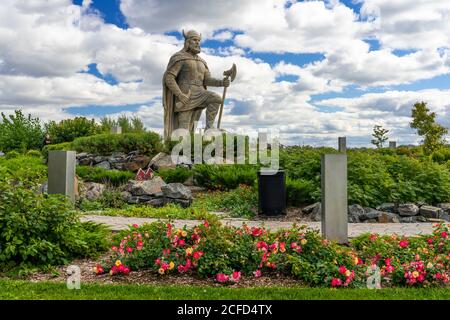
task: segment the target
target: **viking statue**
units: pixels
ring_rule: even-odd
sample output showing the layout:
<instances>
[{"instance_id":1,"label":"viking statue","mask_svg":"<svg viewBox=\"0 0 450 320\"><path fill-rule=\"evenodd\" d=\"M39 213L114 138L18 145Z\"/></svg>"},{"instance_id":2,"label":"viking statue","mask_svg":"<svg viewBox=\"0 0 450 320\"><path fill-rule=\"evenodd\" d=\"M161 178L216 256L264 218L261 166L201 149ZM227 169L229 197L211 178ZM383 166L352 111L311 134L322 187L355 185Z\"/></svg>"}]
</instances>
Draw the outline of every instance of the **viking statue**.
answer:
<instances>
[{"instance_id":1,"label":"viking statue","mask_svg":"<svg viewBox=\"0 0 450 320\"><path fill-rule=\"evenodd\" d=\"M198 56L200 49L201 34L192 30L185 33L183 29L183 35L185 39L184 48L173 55L170 59L166 70L163 77L163 95L164 117L164 140L169 141L173 130L180 128L186 129L192 132L196 129L195 125L198 121L201 115L203 109L206 109L206 129L213 128L215 118L223 101L222 97L215 93L207 90L207 86L222 87L227 87L231 84L229 78L219 79L215 79L211 77L207 64L202 58Z\"/></svg>"}]
</instances>

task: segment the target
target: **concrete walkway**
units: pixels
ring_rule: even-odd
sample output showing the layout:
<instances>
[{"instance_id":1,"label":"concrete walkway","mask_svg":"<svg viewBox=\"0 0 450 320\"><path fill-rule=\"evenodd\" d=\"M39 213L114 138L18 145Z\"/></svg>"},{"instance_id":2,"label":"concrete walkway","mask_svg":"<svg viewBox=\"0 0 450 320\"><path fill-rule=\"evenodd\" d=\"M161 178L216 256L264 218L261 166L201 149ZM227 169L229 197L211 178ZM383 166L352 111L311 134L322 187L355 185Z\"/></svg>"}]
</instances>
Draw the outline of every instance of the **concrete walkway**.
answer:
<instances>
[{"instance_id":1,"label":"concrete walkway","mask_svg":"<svg viewBox=\"0 0 450 320\"><path fill-rule=\"evenodd\" d=\"M377 233L383 235L395 234L409 236L423 234L432 234L432 223L358 223L348 223L348 229L349 237L355 237L364 233ZM82 217L82 221L91 221L108 225L114 231L128 229L130 225L135 224L141 225L145 223L151 223L164 219L125 217L118 217L94 215L86 215ZM290 228L294 222L276 221L253 221L237 219L222 219L223 224L239 227L245 222L249 227L258 226L264 226L273 231L282 228ZM178 228L185 226L192 227L203 222L196 220L173 220L172 223ZM317 229L320 233L321 226L321 222L305 222L296 224L301 225L306 225L313 229Z\"/></svg>"}]
</instances>

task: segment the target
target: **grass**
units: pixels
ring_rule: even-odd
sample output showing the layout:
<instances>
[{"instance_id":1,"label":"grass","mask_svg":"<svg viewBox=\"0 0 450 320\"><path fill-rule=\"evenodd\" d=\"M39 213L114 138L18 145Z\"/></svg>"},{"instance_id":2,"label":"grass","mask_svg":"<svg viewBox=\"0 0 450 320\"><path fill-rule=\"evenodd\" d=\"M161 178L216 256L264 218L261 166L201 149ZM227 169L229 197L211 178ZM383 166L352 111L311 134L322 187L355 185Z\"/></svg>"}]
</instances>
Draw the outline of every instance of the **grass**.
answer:
<instances>
[{"instance_id":1,"label":"grass","mask_svg":"<svg viewBox=\"0 0 450 320\"><path fill-rule=\"evenodd\" d=\"M367 289L339 289L292 287L265 287L243 288L178 285L138 285L92 284L81 284L81 290L68 290L65 283L39 282L33 282L18 280L0 280L0 300L28 299L75 300L121 300L125 299L136 300L146 299L151 300L450 300L450 290L443 288L430 288L424 289L402 288L373 290Z\"/></svg>"}]
</instances>

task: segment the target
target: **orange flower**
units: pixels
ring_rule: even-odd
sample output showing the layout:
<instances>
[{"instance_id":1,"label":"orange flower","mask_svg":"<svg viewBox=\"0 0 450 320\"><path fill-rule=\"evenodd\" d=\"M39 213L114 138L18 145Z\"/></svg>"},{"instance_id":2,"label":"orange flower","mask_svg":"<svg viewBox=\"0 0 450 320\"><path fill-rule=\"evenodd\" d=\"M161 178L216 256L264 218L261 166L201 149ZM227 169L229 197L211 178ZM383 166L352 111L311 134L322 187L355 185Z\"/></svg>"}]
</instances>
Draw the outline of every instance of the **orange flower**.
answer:
<instances>
[{"instance_id":1,"label":"orange flower","mask_svg":"<svg viewBox=\"0 0 450 320\"><path fill-rule=\"evenodd\" d=\"M161 267L158 271L158 273L162 275L163 273L164 275L165 270L162 268Z\"/></svg>"}]
</instances>

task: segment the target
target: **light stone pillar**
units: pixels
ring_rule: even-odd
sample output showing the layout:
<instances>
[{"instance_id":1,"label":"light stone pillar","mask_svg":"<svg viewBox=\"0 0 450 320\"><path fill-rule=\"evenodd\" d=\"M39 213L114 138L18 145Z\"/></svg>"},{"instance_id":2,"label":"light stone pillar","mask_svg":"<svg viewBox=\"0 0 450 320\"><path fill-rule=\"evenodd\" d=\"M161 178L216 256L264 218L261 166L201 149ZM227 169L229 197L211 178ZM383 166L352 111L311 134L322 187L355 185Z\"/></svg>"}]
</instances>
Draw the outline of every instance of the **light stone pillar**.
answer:
<instances>
[{"instance_id":1,"label":"light stone pillar","mask_svg":"<svg viewBox=\"0 0 450 320\"><path fill-rule=\"evenodd\" d=\"M346 137L338 137L338 148L339 152L344 153L346 153L347 148L346 145Z\"/></svg>"},{"instance_id":2,"label":"light stone pillar","mask_svg":"<svg viewBox=\"0 0 450 320\"><path fill-rule=\"evenodd\" d=\"M389 141L389 148L391 149L395 149L396 147L396 141Z\"/></svg>"},{"instance_id":3,"label":"light stone pillar","mask_svg":"<svg viewBox=\"0 0 450 320\"><path fill-rule=\"evenodd\" d=\"M76 156L76 151L49 151L48 158L48 194L62 194L68 196L73 203L75 200L75 178Z\"/></svg>"},{"instance_id":4,"label":"light stone pillar","mask_svg":"<svg viewBox=\"0 0 450 320\"><path fill-rule=\"evenodd\" d=\"M321 160L321 181L322 201L321 205L322 213L322 236L327 239L341 243L348 243L348 221L347 212L348 208L347 201L347 154L323 154Z\"/></svg>"},{"instance_id":5,"label":"light stone pillar","mask_svg":"<svg viewBox=\"0 0 450 320\"><path fill-rule=\"evenodd\" d=\"M110 132L112 134L120 134L122 133L122 129L121 126L112 126Z\"/></svg>"}]
</instances>

